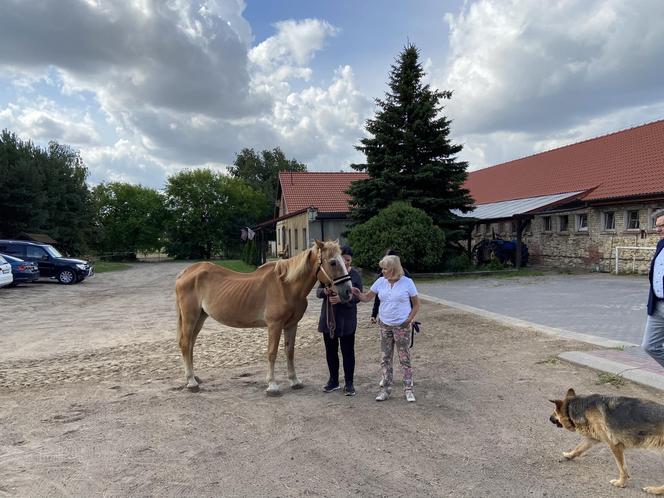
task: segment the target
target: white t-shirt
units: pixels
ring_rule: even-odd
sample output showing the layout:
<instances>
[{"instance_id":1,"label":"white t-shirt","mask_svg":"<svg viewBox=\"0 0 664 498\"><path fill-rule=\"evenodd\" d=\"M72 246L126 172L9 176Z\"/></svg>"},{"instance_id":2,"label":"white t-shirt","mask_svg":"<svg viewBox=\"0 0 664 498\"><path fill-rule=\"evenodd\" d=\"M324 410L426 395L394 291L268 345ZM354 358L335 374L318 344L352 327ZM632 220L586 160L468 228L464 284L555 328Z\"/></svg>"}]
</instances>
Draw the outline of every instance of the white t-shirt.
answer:
<instances>
[{"instance_id":1,"label":"white t-shirt","mask_svg":"<svg viewBox=\"0 0 664 498\"><path fill-rule=\"evenodd\" d=\"M381 277L369 288L380 298L379 318L384 324L392 326L401 324L407 319L411 310L410 297L418 295L413 280L405 276L401 276L392 286L385 277Z\"/></svg>"}]
</instances>

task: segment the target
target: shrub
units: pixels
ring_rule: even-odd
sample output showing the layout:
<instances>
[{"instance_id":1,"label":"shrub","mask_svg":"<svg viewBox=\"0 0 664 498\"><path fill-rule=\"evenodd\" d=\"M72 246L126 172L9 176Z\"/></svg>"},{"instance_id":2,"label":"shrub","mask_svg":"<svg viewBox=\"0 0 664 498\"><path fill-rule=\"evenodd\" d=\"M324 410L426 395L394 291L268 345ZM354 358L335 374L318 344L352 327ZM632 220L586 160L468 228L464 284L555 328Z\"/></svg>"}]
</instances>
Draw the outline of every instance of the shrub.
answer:
<instances>
[{"instance_id":1,"label":"shrub","mask_svg":"<svg viewBox=\"0 0 664 498\"><path fill-rule=\"evenodd\" d=\"M356 265L366 269L376 269L378 263L388 248L395 250L400 257L404 267L411 271L430 271L438 265L441 259L445 239L443 231L433 223L432 219L423 211L403 202L395 202L365 223L355 226L351 231L348 238L354 253L354 261Z\"/></svg>"},{"instance_id":2,"label":"shrub","mask_svg":"<svg viewBox=\"0 0 664 498\"><path fill-rule=\"evenodd\" d=\"M459 254L454 256L453 256L446 260L445 263L444 270L450 272L462 272L469 271L474 268L472 263L466 254Z\"/></svg>"}]
</instances>

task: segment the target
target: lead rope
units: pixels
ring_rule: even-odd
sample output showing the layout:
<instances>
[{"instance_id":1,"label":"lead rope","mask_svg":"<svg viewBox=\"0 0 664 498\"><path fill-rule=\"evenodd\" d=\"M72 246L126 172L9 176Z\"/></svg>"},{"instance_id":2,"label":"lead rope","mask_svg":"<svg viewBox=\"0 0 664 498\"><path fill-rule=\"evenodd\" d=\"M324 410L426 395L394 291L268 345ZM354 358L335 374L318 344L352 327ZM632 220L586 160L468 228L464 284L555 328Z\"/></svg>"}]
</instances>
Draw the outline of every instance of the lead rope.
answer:
<instances>
[{"instance_id":1,"label":"lead rope","mask_svg":"<svg viewBox=\"0 0 664 498\"><path fill-rule=\"evenodd\" d=\"M326 300L326 304L327 308L326 312L327 318L327 323L329 334L330 339L334 339L336 336L336 320L334 314L333 306L330 301L328 296Z\"/></svg>"},{"instance_id":2,"label":"lead rope","mask_svg":"<svg viewBox=\"0 0 664 498\"><path fill-rule=\"evenodd\" d=\"M328 284L324 284L328 291L334 294L332 287L337 284L344 283L351 280L350 273L336 279L332 279L327 273L323 267L321 254L319 251L319 263L317 273L322 272L329 282ZM326 306L327 324L330 338L333 339L336 337L336 320L334 315L333 306L329 300L329 294L326 300Z\"/></svg>"}]
</instances>

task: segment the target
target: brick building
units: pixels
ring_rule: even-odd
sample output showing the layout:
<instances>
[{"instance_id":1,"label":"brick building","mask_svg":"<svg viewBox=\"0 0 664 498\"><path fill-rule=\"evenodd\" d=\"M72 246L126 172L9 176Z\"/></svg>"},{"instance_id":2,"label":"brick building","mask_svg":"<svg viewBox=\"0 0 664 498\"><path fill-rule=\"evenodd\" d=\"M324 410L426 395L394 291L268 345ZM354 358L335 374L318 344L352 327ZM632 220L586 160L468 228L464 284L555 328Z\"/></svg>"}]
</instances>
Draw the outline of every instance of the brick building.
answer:
<instances>
[{"instance_id":1,"label":"brick building","mask_svg":"<svg viewBox=\"0 0 664 498\"><path fill-rule=\"evenodd\" d=\"M614 271L617 251L620 271L646 271L658 238L651 215L655 210L664 208L664 120L654 122L469 173L466 185L476 202L475 210L463 216L472 217L472 244L486 238L521 239L528 245L532 262L559 268L574 268L598 271Z\"/></svg>"}]
</instances>

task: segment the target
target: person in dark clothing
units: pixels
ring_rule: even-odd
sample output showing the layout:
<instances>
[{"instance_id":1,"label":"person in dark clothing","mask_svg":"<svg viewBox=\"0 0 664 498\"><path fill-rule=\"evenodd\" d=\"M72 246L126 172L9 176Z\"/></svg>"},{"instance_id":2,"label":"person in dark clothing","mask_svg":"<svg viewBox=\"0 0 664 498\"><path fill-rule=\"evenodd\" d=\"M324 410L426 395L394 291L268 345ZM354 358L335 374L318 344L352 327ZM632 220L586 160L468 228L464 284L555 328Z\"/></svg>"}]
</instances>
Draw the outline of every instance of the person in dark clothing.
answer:
<instances>
[{"instance_id":1,"label":"person in dark clothing","mask_svg":"<svg viewBox=\"0 0 664 498\"><path fill-rule=\"evenodd\" d=\"M323 335L327 363L329 371L329 380L322 390L327 393L340 389L339 380L339 362L338 351L340 345L342 354L345 386L344 391L345 395L353 397L356 393L353 383L355 360L354 342L357 323L357 306L358 298L354 297L347 303L341 303L340 299L332 291L321 284L317 290L317 297L323 299L319 321L318 329ZM351 267L353 253L350 247L343 246L341 252L351 279L352 286L362 289L362 280L357 270ZM328 310L333 311L328 320Z\"/></svg>"}]
</instances>

